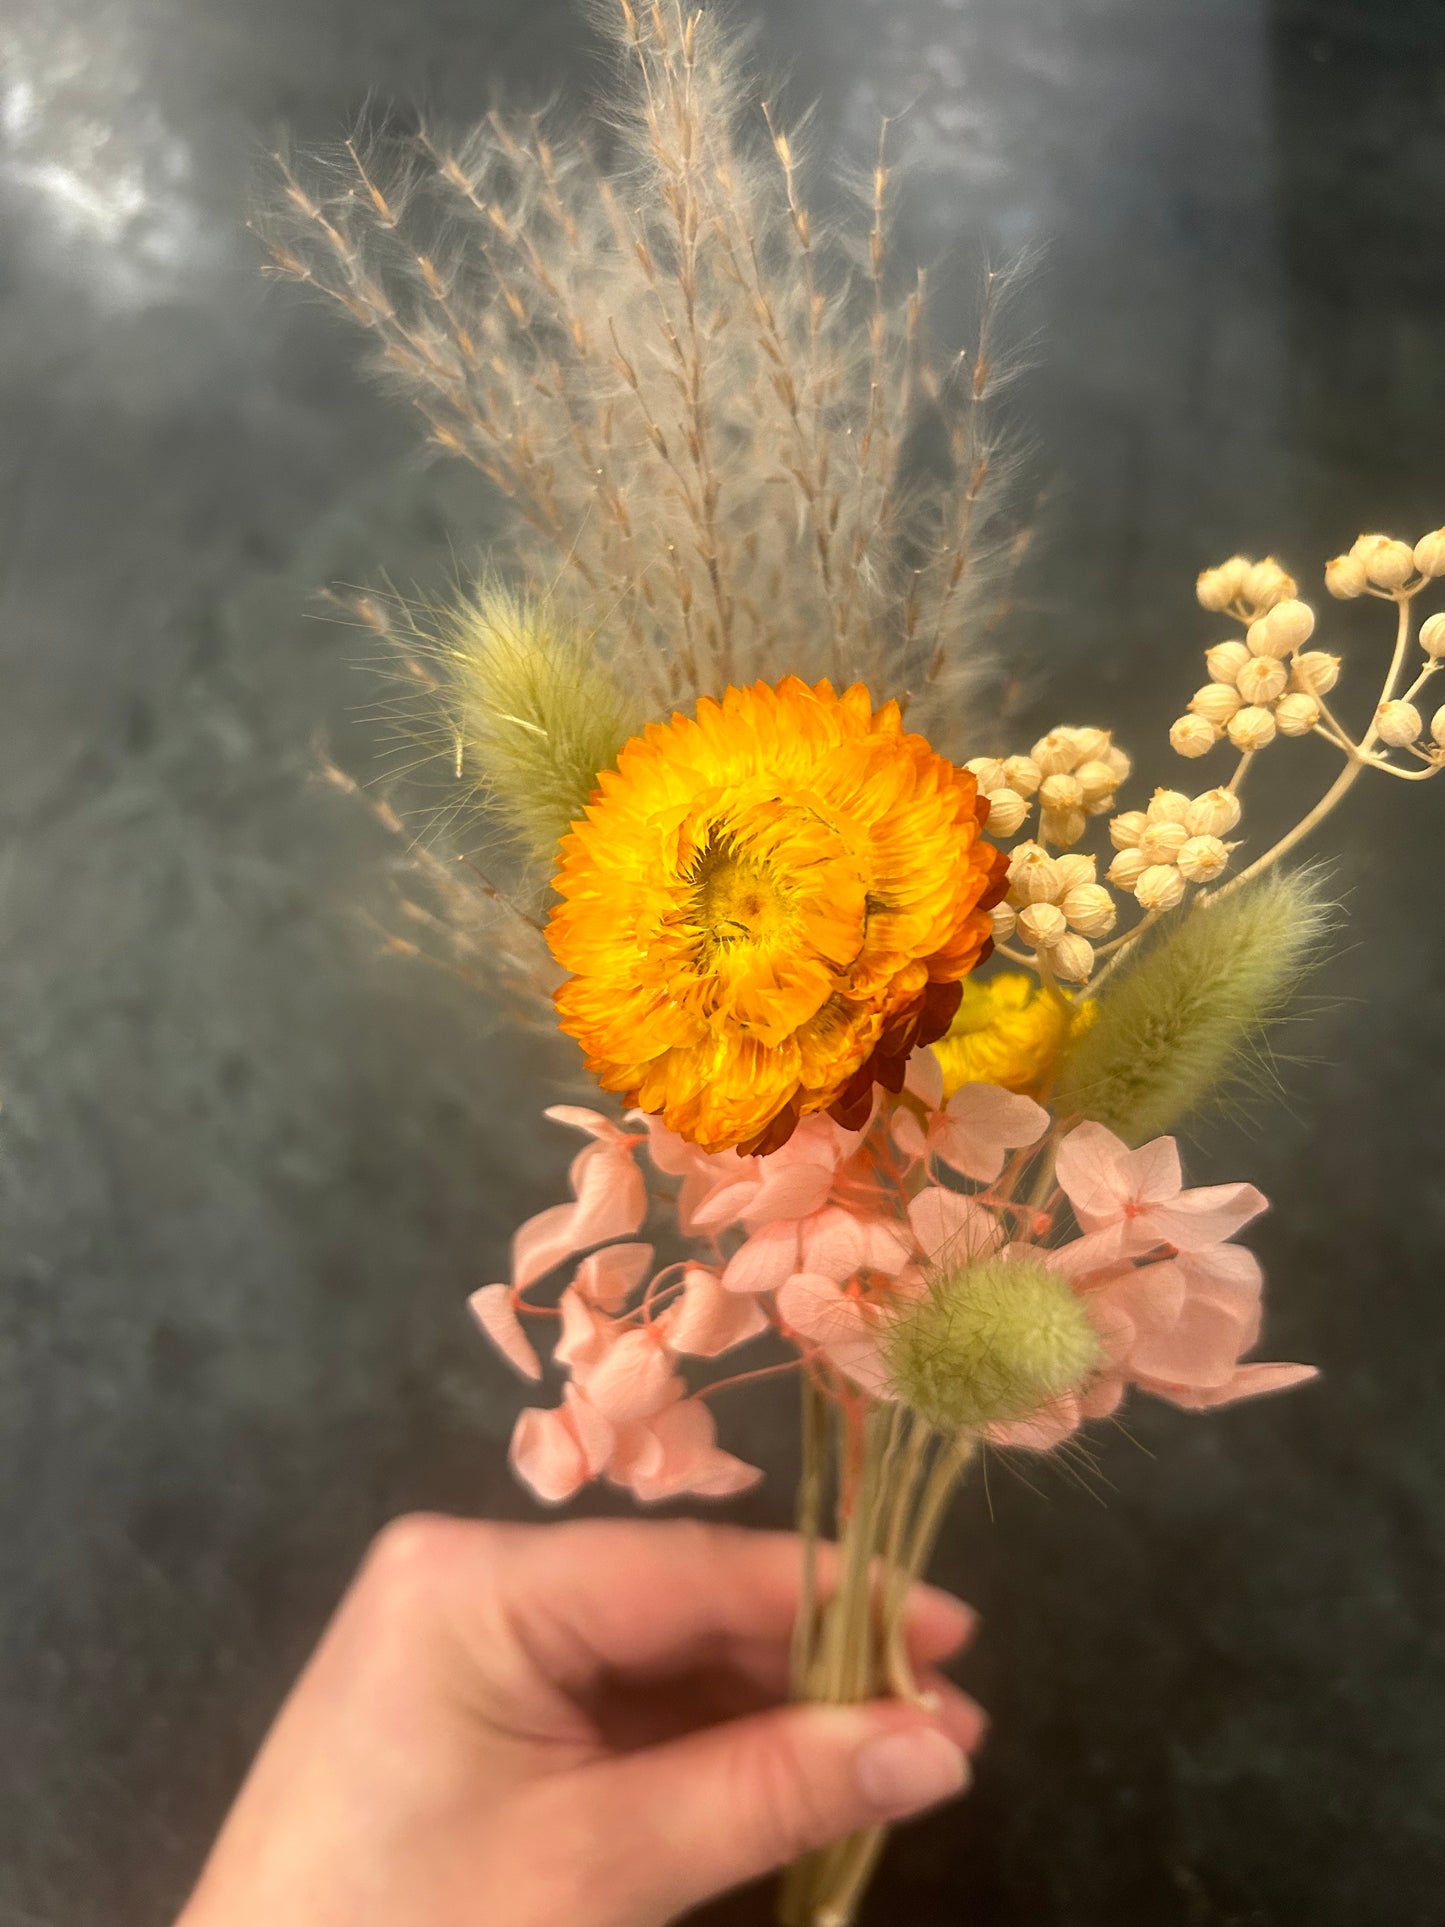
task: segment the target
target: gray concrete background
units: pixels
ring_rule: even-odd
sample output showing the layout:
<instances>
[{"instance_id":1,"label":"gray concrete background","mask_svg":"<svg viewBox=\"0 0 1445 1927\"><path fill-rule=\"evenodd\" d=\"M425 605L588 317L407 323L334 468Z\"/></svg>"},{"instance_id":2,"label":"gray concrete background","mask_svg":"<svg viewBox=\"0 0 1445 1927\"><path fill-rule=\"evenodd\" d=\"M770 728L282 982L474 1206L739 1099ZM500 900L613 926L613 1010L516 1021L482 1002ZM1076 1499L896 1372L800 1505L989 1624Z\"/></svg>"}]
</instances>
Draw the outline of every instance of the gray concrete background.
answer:
<instances>
[{"instance_id":1,"label":"gray concrete background","mask_svg":"<svg viewBox=\"0 0 1445 1927\"><path fill-rule=\"evenodd\" d=\"M430 575L475 552L485 506L466 478L418 468L409 421L359 379L358 344L288 290L264 291L244 221L257 151L284 126L303 142L342 133L368 97L467 116L499 91L579 83L590 42L553 0L0 0L0 1927L160 1927L181 1896L248 1753L372 1529L413 1504L528 1516L501 1463L518 1393L467 1327L465 1293L496 1274L511 1223L556 1194L567 1147L500 1122L546 1068L445 977L380 957L370 928L393 853L361 814L311 780L315 732L363 770L373 749L356 638L309 612L326 581ZM988 1615L968 1676L997 1721L974 1798L896 1843L869 1918L920 1927L1183 1922L1188 1927L1428 1927L1445 1920L1445 1555L1442 1035L1441 794L1376 786L1342 823L1336 876L1359 938L1330 967L1331 1007L1298 1031L1287 1106L1201 1133L1195 1170L1256 1179L1277 1202L1258 1239L1273 1278L1269 1351L1322 1364L1319 1387L1208 1421L1136 1406L1087 1491L1048 1467L964 1499L943 1567ZM910 105L915 239L930 256L979 242L1044 249L1025 315L1039 346L1020 398L1052 490L1015 645L1058 680L1049 711L1120 717L1141 745L1207 628L1189 601L1193 571L1237 545L1275 548L1308 572L1367 523L1414 535L1445 517L1445 16L1420 0L753 0L745 9L841 151L865 155L875 112ZM738 1516L780 1520L790 1486L788 1402L761 1396L733 1410L730 1439L777 1474ZM757 1896L722 1914L764 1919Z\"/></svg>"}]
</instances>

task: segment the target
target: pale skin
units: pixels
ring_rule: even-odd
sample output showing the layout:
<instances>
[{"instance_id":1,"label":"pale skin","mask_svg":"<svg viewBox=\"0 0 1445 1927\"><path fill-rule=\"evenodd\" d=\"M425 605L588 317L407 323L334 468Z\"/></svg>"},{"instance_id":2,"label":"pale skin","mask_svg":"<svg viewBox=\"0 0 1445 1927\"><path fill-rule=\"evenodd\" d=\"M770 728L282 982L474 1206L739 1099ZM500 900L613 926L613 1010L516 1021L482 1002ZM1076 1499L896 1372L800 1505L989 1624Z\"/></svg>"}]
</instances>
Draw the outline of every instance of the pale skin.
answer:
<instances>
[{"instance_id":1,"label":"pale skin","mask_svg":"<svg viewBox=\"0 0 1445 1927\"><path fill-rule=\"evenodd\" d=\"M803 1566L796 1538L692 1523L575 1523L533 1528L420 1517L398 1521L377 1540L267 1737L177 1927L609 1927L661 1927L705 1900L850 1832L904 1817L963 1792L986 1722L978 1706L935 1670L969 1639L974 1617L964 1604L928 1586L914 1589L905 1623L909 1653L929 1700L832 1707L786 1705L789 1642Z\"/></svg>"}]
</instances>

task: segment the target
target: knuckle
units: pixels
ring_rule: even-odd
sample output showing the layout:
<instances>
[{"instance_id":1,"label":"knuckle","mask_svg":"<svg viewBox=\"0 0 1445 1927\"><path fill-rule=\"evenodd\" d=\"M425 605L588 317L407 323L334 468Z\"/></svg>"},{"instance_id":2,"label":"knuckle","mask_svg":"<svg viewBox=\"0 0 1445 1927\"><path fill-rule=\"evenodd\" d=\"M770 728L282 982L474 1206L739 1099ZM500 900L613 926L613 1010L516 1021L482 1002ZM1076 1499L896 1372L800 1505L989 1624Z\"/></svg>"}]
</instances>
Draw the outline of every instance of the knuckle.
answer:
<instances>
[{"instance_id":1,"label":"knuckle","mask_svg":"<svg viewBox=\"0 0 1445 1927\"><path fill-rule=\"evenodd\" d=\"M419 1513L404 1515L388 1523L374 1538L360 1574L358 1589L373 1606L403 1619L419 1613L436 1595L461 1550L487 1528L437 1515Z\"/></svg>"}]
</instances>

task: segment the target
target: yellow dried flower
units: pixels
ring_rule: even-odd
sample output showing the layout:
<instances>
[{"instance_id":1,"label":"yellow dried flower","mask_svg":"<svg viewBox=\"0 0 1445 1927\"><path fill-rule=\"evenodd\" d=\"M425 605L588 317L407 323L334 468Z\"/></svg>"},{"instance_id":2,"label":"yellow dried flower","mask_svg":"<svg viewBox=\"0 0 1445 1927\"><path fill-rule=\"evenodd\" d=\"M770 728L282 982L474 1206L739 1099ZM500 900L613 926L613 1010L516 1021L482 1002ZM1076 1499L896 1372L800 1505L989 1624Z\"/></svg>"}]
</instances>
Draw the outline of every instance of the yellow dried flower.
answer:
<instances>
[{"instance_id":1,"label":"yellow dried flower","mask_svg":"<svg viewBox=\"0 0 1445 1927\"><path fill-rule=\"evenodd\" d=\"M933 1046L943 1070L945 1097L950 1097L965 1083L984 1082L1022 1093L1043 1087L1065 1042L1084 1035L1097 1011L1093 1002L1065 1003L1039 989L1032 978L1020 972L1002 972L980 982L971 979L964 984L962 1001L947 1034Z\"/></svg>"},{"instance_id":2,"label":"yellow dried flower","mask_svg":"<svg viewBox=\"0 0 1445 1927\"><path fill-rule=\"evenodd\" d=\"M629 741L564 845L547 941L570 977L555 996L563 1029L581 1042L598 1080L707 1150L777 1148L802 1115L827 1110L847 1124L867 1116L874 1078L900 1076L908 1051L941 1035L958 1004L959 986L991 944L990 907L1003 895L1005 859L983 839L976 780L903 728L896 702L876 709L862 684L841 693L792 678L729 690Z\"/></svg>"}]
</instances>

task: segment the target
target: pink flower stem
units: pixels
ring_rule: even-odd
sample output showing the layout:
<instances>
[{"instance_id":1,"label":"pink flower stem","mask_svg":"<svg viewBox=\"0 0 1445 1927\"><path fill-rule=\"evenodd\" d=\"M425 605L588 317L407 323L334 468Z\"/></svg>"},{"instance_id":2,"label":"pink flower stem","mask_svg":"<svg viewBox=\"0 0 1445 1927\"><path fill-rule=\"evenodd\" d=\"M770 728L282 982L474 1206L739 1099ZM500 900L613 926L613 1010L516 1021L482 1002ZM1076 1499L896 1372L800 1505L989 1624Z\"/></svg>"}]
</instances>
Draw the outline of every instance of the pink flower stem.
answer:
<instances>
[{"instance_id":1,"label":"pink flower stem","mask_svg":"<svg viewBox=\"0 0 1445 1927\"><path fill-rule=\"evenodd\" d=\"M711 1383L699 1389L695 1396L702 1399L709 1398L720 1392L748 1383L798 1371L804 1367L802 1357L769 1366L734 1375Z\"/></svg>"}]
</instances>

